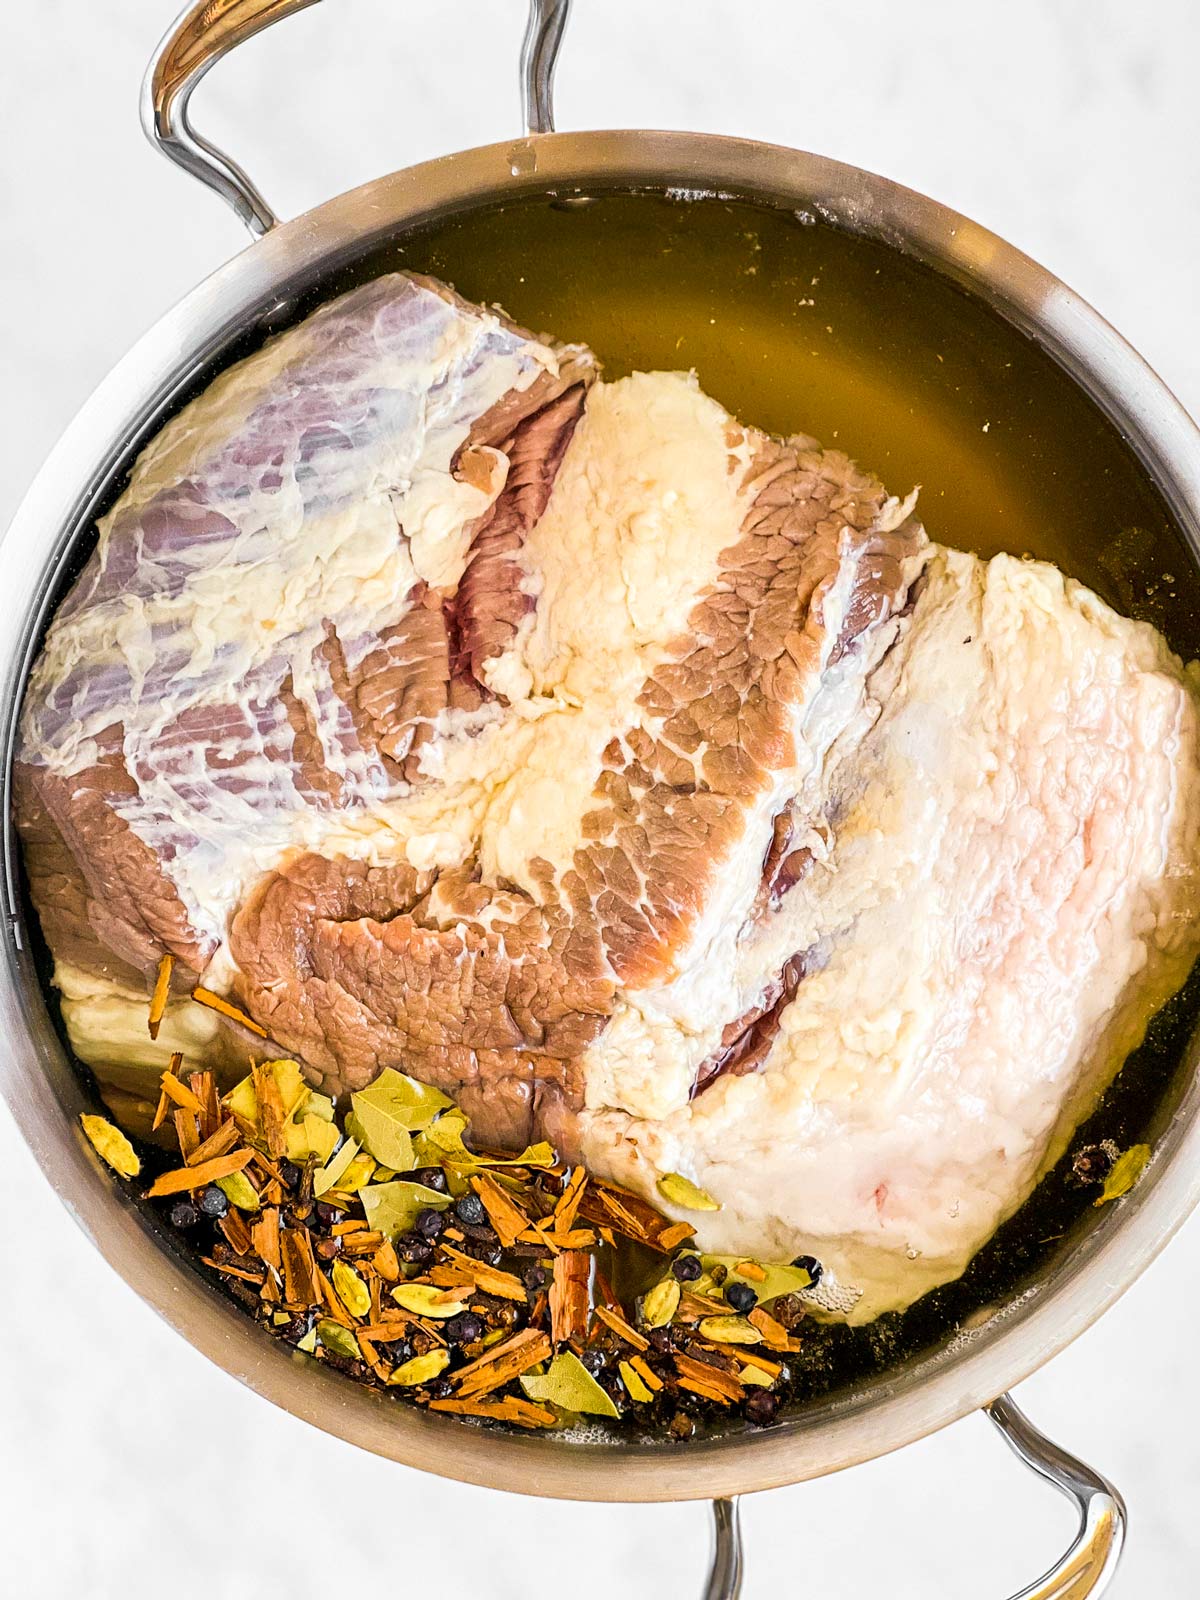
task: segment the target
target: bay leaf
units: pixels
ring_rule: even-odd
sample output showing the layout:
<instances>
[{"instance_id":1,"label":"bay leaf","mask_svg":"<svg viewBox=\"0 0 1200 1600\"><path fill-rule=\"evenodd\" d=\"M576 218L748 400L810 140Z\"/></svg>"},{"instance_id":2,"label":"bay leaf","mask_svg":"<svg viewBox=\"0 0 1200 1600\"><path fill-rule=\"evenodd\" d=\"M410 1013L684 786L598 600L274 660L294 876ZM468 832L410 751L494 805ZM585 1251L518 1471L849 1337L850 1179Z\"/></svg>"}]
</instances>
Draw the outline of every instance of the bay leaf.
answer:
<instances>
[{"instance_id":1,"label":"bay leaf","mask_svg":"<svg viewBox=\"0 0 1200 1600\"><path fill-rule=\"evenodd\" d=\"M339 1178L336 1187L340 1192L353 1194L358 1192L367 1185L378 1168L375 1160L366 1153L359 1151Z\"/></svg>"},{"instance_id":2,"label":"bay leaf","mask_svg":"<svg viewBox=\"0 0 1200 1600\"><path fill-rule=\"evenodd\" d=\"M703 1254L700 1259L706 1275L711 1275L716 1266L726 1266L727 1275L723 1282L725 1286L732 1282L745 1283L754 1291L760 1304L765 1304L787 1293L803 1293L812 1287L812 1278L806 1270L786 1264L755 1262L765 1276L761 1279L747 1276L737 1271L737 1264L746 1262L745 1256ZM708 1286L701 1289L701 1279L691 1286L699 1293L719 1292L708 1276Z\"/></svg>"},{"instance_id":3,"label":"bay leaf","mask_svg":"<svg viewBox=\"0 0 1200 1600\"><path fill-rule=\"evenodd\" d=\"M263 1063L263 1069L269 1068L278 1088L285 1118L293 1117L311 1092L298 1063L288 1058ZM257 1096L252 1076L246 1076L224 1097L226 1106L241 1120L252 1125L256 1130L262 1127Z\"/></svg>"},{"instance_id":4,"label":"bay leaf","mask_svg":"<svg viewBox=\"0 0 1200 1600\"><path fill-rule=\"evenodd\" d=\"M615 1418L619 1417L620 1412L611 1398L586 1369L575 1355L569 1352L563 1352L555 1356L545 1374L527 1374L520 1377L520 1384L529 1398L551 1404L565 1411Z\"/></svg>"},{"instance_id":5,"label":"bay leaf","mask_svg":"<svg viewBox=\"0 0 1200 1600\"><path fill-rule=\"evenodd\" d=\"M371 1099L369 1090L352 1095L353 1113L347 1118L346 1130L379 1164L397 1171L411 1170L415 1163L411 1134L407 1122L398 1114L394 1099Z\"/></svg>"},{"instance_id":6,"label":"bay leaf","mask_svg":"<svg viewBox=\"0 0 1200 1600\"><path fill-rule=\"evenodd\" d=\"M347 1170L358 1153L357 1141L347 1138L328 1162L314 1173L313 1184L313 1193L317 1198L337 1186L338 1181Z\"/></svg>"},{"instance_id":7,"label":"bay leaf","mask_svg":"<svg viewBox=\"0 0 1200 1600\"><path fill-rule=\"evenodd\" d=\"M455 1109L438 1117L424 1128L416 1142L418 1157L424 1165L437 1165L450 1158L468 1162L474 1159L463 1142L463 1136L468 1124L467 1119L459 1110Z\"/></svg>"},{"instance_id":8,"label":"bay leaf","mask_svg":"<svg viewBox=\"0 0 1200 1600\"><path fill-rule=\"evenodd\" d=\"M308 1112L301 1121L292 1121L285 1125L286 1153L288 1159L301 1165L311 1157L315 1157L322 1163L328 1162L337 1146L339 1136L336 1126L321 1115Z\"/></svg>"},{"instance_id":9,"label":"bay leaf","mask_svg":"<svg viewBox=\"0 0 1200 1600\"><path fill-rule=\"evenodd\" d=\"M335 1103L333 1099L314 1090L310 1090L306 1099L296 1108L295 1117L299 1120L311 1115L329 1123L334 1122L335 1112Z\"/></svg>"},{"instance_id":10,"label":"bay leaf","mask_svg":"<svg viewBox=\"0 0 1200 1600\"><path fill-rule=\"evenodd\" d=\"M269 1067L280 1094L285 1117L290 1117L296 1114L302 1103L310 1097L312 1092L298 1063L290 1059L280 1059L264 1064Z\"/></svg>"},{"instance_id":11,"label":"bay leaf","mask_svg":"<svg viewBox=\"0 0 1200 1600\"><path fill-rule=\"evenodd\" d=\"M557 1153L553 1145L547 1141L542 1141L528 1146L519 1154L509 1158L501 1158L490 1156L483 1158L475 1158L488 1167L522 1166L534 1168L543 1168L553 1166L557 1159Z\"/></svg>"},{"instance_id":12,"label":"bay leaf","mask_svg":"<svg viewBox=\"0 0 1200 1600\"><path fill-rule=\"evenodd\" d=\"M657 1181L658 1192L672 1205L681 1209L693 1211L716 1211L721 1209L720 1203L702 1189L680 1174L671 1172L663 1175Z\"/></svg>"},{"instance_id":13,"label":"bay leaf","mask_svg":"<svg viewBox=\"0 0 1200 1600\"><path fill-rule=\"evenodd\" d=\"M623 1382L631 1398L636 1402L645 1403L653 1400L653 1394L636 1371L626 1359L619 1363L619 1371Z\"/></svg>"},{"instance_id":14,"label":"bay leaf","mask_svg":"<svg viewBox=\"0 0 1200 1600\"><path fill-rule=\"evenodd\" d=\"M370 1184L360 1191L360 1199L371 1228L384 1234L393 1244L398 1235L411 1229L419 1212L428 1207L444 1211L451 1204L452 1196L411 1181L398 1180L390 1182Z\"/></svg>"},{"instance_id":15,"label":"bay leaf","mask_svg":"<svg viewBox=\"0 0 1200 1600\"><path fill-rule=\"evenodd\" d=\"M259 1108L253 1078L248 1075L238 1082L235 1086L224 1098L225 1105L239 1120L257 1128L259 1124Z\"/></svg>"},{"instance_id":16,"label":"bay leaf","mask_svg":"<svg viewBox=\"0 0 1200 1600\"><path fill-rule=\"evenodd\" d=\"M528 1146L519 1154L507 1157L477 1154L465 1145L464 1136L468 1123L466 1117L456 1109L440 1117L424 1131L416 1141L416 1159L423 1165L444 1165L462 1177L487 1170L518 1166L542 1168L553 1166L557 1158L554 1146L545 1140Z\"/></svg>"},{"instance_id":17,"label":"bay leaf","mask_svg":"<svg viewBox=\"0 0 1200 1600\"><path fill-rule=\"evenodd\" d=\"M437 1089L389 1068L380 1074L367 1089L357 1092L353 1097L355 1111L359 1113L359 1103L364 1102L384 1112L409 1132L416 1132L428 1127L445 1109L454 1105L450 1098Z\"/></svg>"}]
</instances>

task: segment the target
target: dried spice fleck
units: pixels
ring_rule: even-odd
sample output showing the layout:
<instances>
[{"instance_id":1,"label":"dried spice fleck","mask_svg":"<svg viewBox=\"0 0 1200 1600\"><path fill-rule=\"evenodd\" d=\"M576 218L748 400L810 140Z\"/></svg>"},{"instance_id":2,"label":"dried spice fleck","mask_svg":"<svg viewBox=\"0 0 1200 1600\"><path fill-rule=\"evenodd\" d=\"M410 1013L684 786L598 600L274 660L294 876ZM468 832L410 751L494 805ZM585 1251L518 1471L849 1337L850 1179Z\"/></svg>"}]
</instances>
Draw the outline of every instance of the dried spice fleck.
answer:
<instances>
[{"instance_id":1,"label":"dried spice fleck","mask_svg":"<svg viewBox=\"0 0 1200 1600\"><path fill-rule=\"evenodd\" d=\"M1093 1205L1099 1206L1127 1194L1140 1179L1150 1161L1151 1147L1147 1144L1137 1144L1124 1151L1113 1164L1105 1180L1101 1194Z\"/></svg>"},{"instance_id":2,"label":"dried spice fleck","mask_svg":"<svg viewBox=\"0 0 1200 1600\"><path fill-rule=\"evenodd\" d=\"M102 1160L122 1177L131 1178L138 1176L141 1170L141 1162L130 1141L122 1131L105 1118L90 1114L83 1114L79 1119L84 1133Z\"/></svg>"},{"instance_id":3,"label":"dried spice fleck","mask_svg":"<svg viewBox=\"0 0 1200 1600\"><path fill-rule=\"evenodd\" d=\"M354 1360L361 1360L362 1352L355 1335L336 1321L329 1319L324 1319L317 1322L316 1327L317 1336L323 1347L344 1358Z\"/></svg>"},{"instance_id":4,"label":"dried spice fleck","mask_svg":"<svg viewBox=\"0 0 1200 1600\"><path fill-rule=\"evenodd\" d=\"M714 1342L744 1345L753 1345L761 1342L764 1336L762 1332L743 1316L723 1315L702 1319L699 1324L699 1332L705 1338Z\"/></svg>"},{"instance_id":5,"label":"dried spice fleck","mask_svg":"<svg viewBox=\"0 0 1200 1600\"><path fill-rule=\"evenodd\" d=\"M593 1258L586 1252L571 1250L559 1254L555 1260L549 1296L552 1338L556 1344L581 1338L586 1334L590 1302L589 1287Z\"/></svg>"},{"instance_id":6,"label":"dried spice fleck","mask_svg":"<svg viewBox=\"0 0 1200 1600\"><path fill-rule=\"evenodd\" d=\"M229 1153L193 1167L186 1166L164 1174L155 1179L147 1193L150 1198L203 1188L248 1166L254 1155L252 1150L244 1149Z\"/></svg>"},{"instance_id":7,"label":"dried spice fleck","mask_svg":"<svg viewBox=\"0 0 1200 1600\"><path fill-rule=\"evenodd\" d=\"M371 1309L370 1291L362 1277L344 1261L335 1261L331 1275L333 1287L348 1312L354 1317L361 1318L368 1316Z\"/></svg>"},{"instance_id":8,"label":"dried spice fleck","mask_svg":"<svg viewBox=\"0 0 1200 1600\"><path fill-rule=\"evenodd\" d=\"M406 1361L392 1371L387 1380L389 1386L411 1387L426 1383L439 1376L450 1363L450 1352L443 1348L438 1348Z\"/></svg>"},{"instance_id":9,"label":"dried spice fleck","mask_svg":"<svg viewBox=\"0 0 1200 1600\"><path fill-rule=\"evenodd\" d=\"M681 1299L681 1290L679 1282L674 1277L663 1279L652 1287L644 1297L642 1309L642 1320L648 1328L662 1327L671 1321L679 1308Z\"/></svg>"},{"instance_id":10,"label":"dried spice fleck","mask_svg":"<svg viewBox=\"0 0 1200 1600\"><path fill-rule=\"evenodd\" d=\"M174 965L174 956L168 952L163 955L160 961L149 1007L148 1020L149 1037L153 1040L157 1040L170 991L172 970Z\"/></svg>"},{"instance_id":11,"label":"dried spice fleck","mask_svg":"<svg viewBox=\"0 0 1200 1600\"><path fill-rule=\"evenodd\" d=\"M216 1179L217 1185L232 1205L249 1212L258 1211L261 1203L259 1194L243 1171L239 1170L227 1176Z\"/></svg>"},{"instance_id":12,"label":"dried spice fleck","mask_svg":"<svg viewBox=\"0 0 1200 1600\"><path fill-rule=\"evenodd\" d=\"M157 1120L176 1134L184 1164L156 1175L147 1192L198 1246L202 1261L278 1338L358 1382L474 1425L548 1429L586 1415L682 1437L722 1415L740 1414L760 1426L775 1418L787 1359L801 1349L807 1312L802 1295L820 1276L819 1264L806 1258L791 1264L702 1255L693 1247L693 1224L672 1221L641 1198L557 1161L547 1144L510 1158L469 1147L467 1118L443 1095L397 1073L385 1073L339 1118L332 1101L310 1089L293 1060L259 1062L222 1100L211 1074L187 1073L175 1057L162 1083ZM704 1210L704 1192L667 1183L671 1203Z\"/></svg>"},{"instance_id":13,"label":"dried spice fleck","mask_svg":"<svg viewBox=\"0 0 1200 1600\"><path fill-rule=\"evenodd\" d=\"M466 1309L466 1302L455 1297L453 1293L430 1284L409 1283L399 1285L391 1290L391 1297L401 1308L420 1316L438 1319L447 1319L458 1315Z\"/></svg>"},{"instance_id":14,"label":"dried spice fleck","mask_svg":"<svg viewBox=\"0 0 1200 1600\"><path fill-rule=\"evenodd\" d=\"M198 1003L223 1015L263 1038L267 1038L267 1030L248 1016L245 1012L222 997L199 985L193 989L191 998Z\"/></svg>"}]
</instances>

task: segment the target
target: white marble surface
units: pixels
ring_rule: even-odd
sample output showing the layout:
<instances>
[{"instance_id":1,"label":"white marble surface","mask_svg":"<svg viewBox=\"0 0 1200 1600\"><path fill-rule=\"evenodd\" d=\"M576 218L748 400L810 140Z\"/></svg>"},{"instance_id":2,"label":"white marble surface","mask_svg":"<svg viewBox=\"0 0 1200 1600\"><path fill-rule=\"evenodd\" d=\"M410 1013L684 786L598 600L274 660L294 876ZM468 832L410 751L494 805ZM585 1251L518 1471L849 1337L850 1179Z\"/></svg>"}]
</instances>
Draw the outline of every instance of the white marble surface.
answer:
<instances>
[{"instance_id":1,"label":"white marble surface","mask_svg":"<svg viewBox=\"0 0 1200 1600\"><path fill-rule=\"evenodd\" d=\"M360 1591L525 1600L546 1570L576 1599L697 1594L707 1538L702 1509L561 1506L455 1487L373 1460L267 1407L172 1335L102 1263L68 1221L3 1113L0 1117L0 1211L7 1284L0 1321L0 1592L30 1600L151 1600L168 1584L174 1600L271 1600ZM1191 0L1009 0L1005 7L963 6L960 0L758 0L578 0L558 89L560 127L653 124L739 133L812 148L885 172L945 200L1011 238L1088 296L1136 343L1194 411L1200 411L1200 120L1196 89L1200 11ZM72 412L140 330L244 240L231 216L142 145L135 109L141 67L176 0L42 0L34 7L5 0L0 26L0 526ZM197 95L197 121L241 155L283 215L404 162L511 132L521 0L344 0L316 8L248 47ZM975 1418L896 1456L832 1480L756 1498L746 1505L750 1598L815 1591L828 1600L1002 1597L1041 1568L1069 1533L1069 1518ZM1133 1532L1117 1600L1195 1594L1200 1548L1195 1312L1200 1303L1200 1223L1193 1223L1106 1319L1020 1392L1038 1422L1114 1476L1129 1498Z\"/></svg>"}]
</instances>

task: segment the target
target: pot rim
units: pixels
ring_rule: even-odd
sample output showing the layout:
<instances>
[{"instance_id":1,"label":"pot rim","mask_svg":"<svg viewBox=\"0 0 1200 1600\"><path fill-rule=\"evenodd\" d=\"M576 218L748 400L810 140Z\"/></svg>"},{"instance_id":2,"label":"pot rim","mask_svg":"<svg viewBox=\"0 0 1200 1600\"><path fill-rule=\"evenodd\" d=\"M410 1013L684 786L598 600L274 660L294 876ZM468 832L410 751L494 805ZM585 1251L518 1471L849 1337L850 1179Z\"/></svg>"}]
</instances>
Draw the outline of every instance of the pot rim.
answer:
<instances>
[{"instance_id":1,"label":"pot rim","mask_svg":"<svg viewBox=\"0 0 1200 1600\"><path fill-rule=\"evenodd\" d=\"M382 239L447 214L529 195L643 188L681 199L728 196L809 213L912 254L986 302L1050 353L1121 430L1165 498L1200 562L1200 433L1160 379L1096 311L1028 257L979 225L897 183L827 158L748 140L701 134L639 130L540 134L460 152L373 180L271 230L192 290L136 343L75 417L29 489L3 544L10 600L0 618L0 656L6 725L4 835L7 902L0 977L0 1089L46 1177L90 1240L137 1293L209 1359L266 1398L327 1432L397 1461L477 1485L570 1499L640 1501L723 1497L805 1480L885 1454L955 1421L1024 1379L1091 1325L1145 1269L1200 1200L1200 1040L1193 1039L1180 1070L1192 1075L1137 1189L1101 1214L1089 1233L1053 1271L1011 1301L983 1311L944 1348L888 1370L770 1430L678 1445L503 1434L400 1406L295 1356L199 1277L146 1212L113 1182L79 1132L77 1114L89 1104L53 1029L25 935L8 790L19 696L64 564L118 467L206 366L237 337Z\"/></svg>"}]
</instances>

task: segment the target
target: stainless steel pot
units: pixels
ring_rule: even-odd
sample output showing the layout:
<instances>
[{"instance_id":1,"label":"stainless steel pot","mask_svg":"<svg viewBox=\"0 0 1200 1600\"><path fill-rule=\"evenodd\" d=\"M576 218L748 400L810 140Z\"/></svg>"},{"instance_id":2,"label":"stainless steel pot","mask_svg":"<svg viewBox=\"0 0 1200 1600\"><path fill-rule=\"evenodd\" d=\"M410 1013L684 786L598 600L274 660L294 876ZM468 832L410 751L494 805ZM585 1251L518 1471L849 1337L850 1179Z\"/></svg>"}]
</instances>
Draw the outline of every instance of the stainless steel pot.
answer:
<instances>
[{"instance_id":1,"label":"stainless steel pot","mask_svg":"<svg viewBox=\"0 0 1200 1600\"><path fill-rule=\"evenodd\" d=\"M213 63L242 40L315 0L197 0L168 34L148 74L143 117L151 140L233 206L258 241L200 285L140 340L77 416L33 485L3 545L7 601L0 618L7 779L21 690L48 611L116 473L196 380L234 344L372 244L446 214L528 193L673 187L814 210L843 228L882 239L962 286L1044 347L1122 432L1160 491L1200 563L1200 434L1161 382L1099 316L1051 275L983 228L892 182L819 157L737 139L643 131L555 134L551 80L570 0L533 0L522 61L526 136L396 172L282 224L243 171L190 127L187 112L190 91ZM50 1019L21 895L19 865L5 803L6 915L0 971L0 1086L38 1161L76 1220L117 1271L185 1337L239 1380L314 1425L387 1457L462 1481L530 1494L594 1500L714 1499L717 1545L708 1600L737 1595L742 1579L735 1496L833 1472L903 1446L982 1406L1018 1455L1077 1505L1081 1528L1066 1557L1022 1593L1024 1600L1082 1600L1105 1589L1119 1558L1126 1515L1119 1495L1103 1478L1050 1443L1023 1418L1006 1393L1088 1327L1140 1274L1200 1199L1200 1094L1196 1038L1179 1070L1184 1086L1159 1133L1153 1163L1129 1198L1096 1212L1070 1250L1013 1301L989 1306L948 1345L872 1377L772 1430L667 1447L498 1434L382 1401L327 1370L299 1370L288 1349L271 1340L165 1247L152 1218L110 1181L77 1130L87 1097Z\"/></svg>"}]
</instances>

